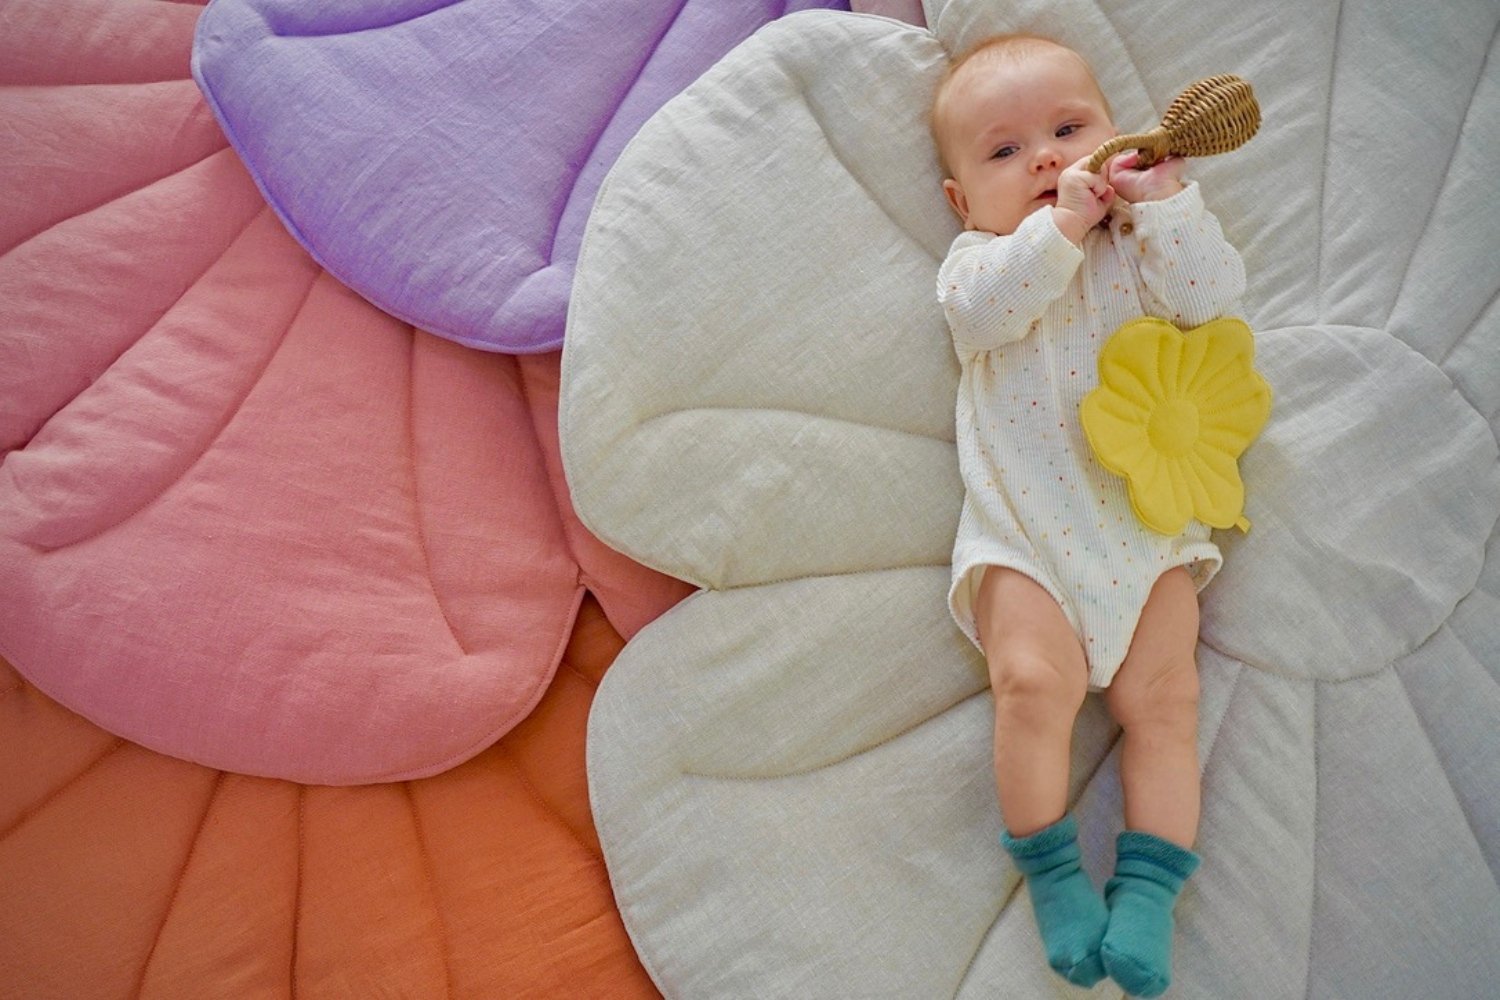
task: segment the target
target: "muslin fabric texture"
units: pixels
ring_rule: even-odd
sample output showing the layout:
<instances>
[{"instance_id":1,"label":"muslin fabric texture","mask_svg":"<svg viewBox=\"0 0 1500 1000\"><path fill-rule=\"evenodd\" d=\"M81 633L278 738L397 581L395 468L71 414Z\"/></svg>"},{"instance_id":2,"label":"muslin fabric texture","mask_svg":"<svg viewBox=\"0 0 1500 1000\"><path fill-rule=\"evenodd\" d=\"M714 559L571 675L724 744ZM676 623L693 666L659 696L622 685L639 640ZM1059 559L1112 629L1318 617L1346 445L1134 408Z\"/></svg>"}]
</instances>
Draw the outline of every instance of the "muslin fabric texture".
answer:
<instances>
[{"instance_id":1,"label":"muslin fabric texture","mask_svg":"<svg viewBox=\"0 0 1500 1000\"><path fill-rule=\"evenodd\" d=\"M1492 51L1500 10L1486 0L1417 9L1389 0L1267 9L1236 2L955 1L927 6L930 33L877 18L800 14L763 30L646 125L606 180L583 243L563 363L563 455L581 518L619 548L706 588L632 639L603 685L590 719L590 787L617 900L646 965L668 996L1068 996L1044 962L1018 875L996 848L990 700L983 662L945 611L948 562L962 498L952 420L958 365L932 291L933 274L959 229L943 199L925 111L947 55L994 31L1029 30L1058 37L1090 58L1122 127L1149 126L1187 81L1231 70L1254 82L1266 124L1241 150L1189 164L1246 266L1245 316L1258 335L1258 367L1278 393L1271 421L1242 459L1253 531L1218 535L1226 565L1202 597L1203 862L1178 907L1174 988L1182 997L1475 997L1500 980L1500 683L1500 561L1492 557L1500 494L1495 428L1500 406L1500 275L1472 264L1497 256L1500 206L1481 198L1500 152L1500 86ZM1077 726L1070 796L1095 884L1108 877L1121 816L1115 729L1094 697Z\"/></svg>"}]
</instances>

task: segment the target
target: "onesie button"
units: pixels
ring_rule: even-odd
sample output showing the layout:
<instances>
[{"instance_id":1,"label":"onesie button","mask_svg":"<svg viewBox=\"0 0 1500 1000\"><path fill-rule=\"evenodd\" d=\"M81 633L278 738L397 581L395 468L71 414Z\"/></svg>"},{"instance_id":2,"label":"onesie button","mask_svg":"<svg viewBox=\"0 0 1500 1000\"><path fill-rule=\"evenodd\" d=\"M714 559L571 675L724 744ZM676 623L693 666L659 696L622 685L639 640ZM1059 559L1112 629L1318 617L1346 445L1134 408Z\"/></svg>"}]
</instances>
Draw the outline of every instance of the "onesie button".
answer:
<instances>
[{"instance_id":1,"label":"onesie button","mask_svg":"<svg viewBox=\"0 0 1500 1000\"><path fill-rule=\"evenodd\" d=\"M1133 232L1133 223L1129 222L1124 222L1120 227L1121 234L1128 235Z\"/></svg>"}]
</instances>

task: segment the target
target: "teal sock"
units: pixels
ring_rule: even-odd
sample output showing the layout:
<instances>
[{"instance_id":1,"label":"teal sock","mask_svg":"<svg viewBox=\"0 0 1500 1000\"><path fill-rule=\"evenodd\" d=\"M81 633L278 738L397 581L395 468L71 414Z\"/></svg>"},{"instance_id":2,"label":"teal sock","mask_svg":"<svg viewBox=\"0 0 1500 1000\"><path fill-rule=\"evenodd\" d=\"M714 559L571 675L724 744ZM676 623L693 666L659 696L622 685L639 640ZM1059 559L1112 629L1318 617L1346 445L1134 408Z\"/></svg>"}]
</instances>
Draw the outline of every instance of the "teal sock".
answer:
<instances>
[{"instance_id":1,"label":"teal sock","mask_svg":"<svg viewBox=\"0 0 1500 1000\"><path fill-rule=\"evenodd\" d=\"M1070 815L1027 837L1016 839L1003 831L1000 841L1025 877L1033 909L1051 968L1070 982L1089 987L1106 977L1100 954L1109 915L1100 896L1080 866L1076 820Z\"/></svg>"},{"instance_id":2,"label":"teal sock","mask_svg":"<svg viewBox=\"0 0 1500 1000\"><path fill-rule=\"evenodd\" d=\"M1109 975L1131 996L1158 997L1170 986L1172 943L1174 924L1172 911L1185 880L1197 869L1200 859L1192 851L1150 834L1128 831L1118 835L1116 872L1104 888L1109 910L1109 925L1102 947L1102 961Z\"/></svg>"}]
</instances>

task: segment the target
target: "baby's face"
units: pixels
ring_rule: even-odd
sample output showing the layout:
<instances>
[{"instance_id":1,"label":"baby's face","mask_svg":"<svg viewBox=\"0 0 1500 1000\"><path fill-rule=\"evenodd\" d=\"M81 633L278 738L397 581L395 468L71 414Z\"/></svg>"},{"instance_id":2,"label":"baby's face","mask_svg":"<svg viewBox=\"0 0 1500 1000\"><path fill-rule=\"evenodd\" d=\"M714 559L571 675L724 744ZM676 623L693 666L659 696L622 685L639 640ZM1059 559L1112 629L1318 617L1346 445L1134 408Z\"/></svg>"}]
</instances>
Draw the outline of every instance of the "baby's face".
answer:
<instances>
[{"instance_id":1,"label":"baby's face","mask_svg":"<svg viewBox=\"0 0 1500 1000\"><path fill-rule=\"evenodd\" d=\"M953 176L943 184L949 200L967 228L1008 236L1031 212L1056 204L1058 178L1064 168L1089 155L1116 132L1100 92L1082 59L1068 49L1048 47L1021 54L978 53L962 65L949 83L943 104L943 134L946 157Z\"/></svg>"}]
</instances>

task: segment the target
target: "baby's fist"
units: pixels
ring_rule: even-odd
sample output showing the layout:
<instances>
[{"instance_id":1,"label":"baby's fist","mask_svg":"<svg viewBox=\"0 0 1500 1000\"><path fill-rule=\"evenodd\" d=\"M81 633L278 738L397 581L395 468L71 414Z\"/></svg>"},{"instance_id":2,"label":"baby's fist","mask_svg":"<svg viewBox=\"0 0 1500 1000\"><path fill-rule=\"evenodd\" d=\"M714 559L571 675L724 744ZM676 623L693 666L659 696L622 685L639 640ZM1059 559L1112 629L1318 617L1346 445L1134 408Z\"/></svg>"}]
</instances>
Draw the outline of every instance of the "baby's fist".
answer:
<instances>
[{"instance_id":1,"label":"baby's fist","mask_svg":"<svg viewBox=\"0 0 1500 1000\"><path fill-rule=\"evenodd\" d=\"M1115 196L1115 190L1105 176L1086 169L1087 158L1083 158L1063 170L1058 181L1054 217L1059 229L1075 244L1081 243L1083 236L1103 218Z\"/></svg>"}]
</instances>

